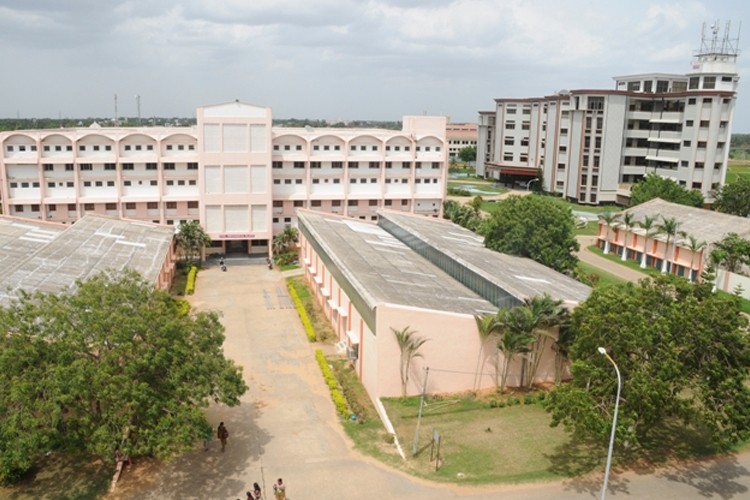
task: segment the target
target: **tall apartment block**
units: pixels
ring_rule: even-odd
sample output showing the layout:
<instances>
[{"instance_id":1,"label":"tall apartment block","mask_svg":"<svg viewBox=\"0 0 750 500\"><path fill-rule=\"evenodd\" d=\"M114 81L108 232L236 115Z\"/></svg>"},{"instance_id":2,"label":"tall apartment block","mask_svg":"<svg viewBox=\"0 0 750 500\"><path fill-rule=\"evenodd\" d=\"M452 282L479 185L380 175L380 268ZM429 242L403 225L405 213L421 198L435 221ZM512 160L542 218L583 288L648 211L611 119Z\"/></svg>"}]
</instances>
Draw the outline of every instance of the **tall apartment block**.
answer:
<instances>
[{"instance_id":1,"label":"tall apartment block","mask_svg":"<svg viewBox=\"0 0 750 500\"><path fill-rule=\"evenodd\" d=\"M442 211L447 175L446 117L404 116L402 130L273 127L271 109L237 101L198 108L196 127L86 128L0 132L0 192L3 214L40 220L70 223L89 213L175 225L187 220L199 220L219 248L227 252L268 253L270 239L286 226L296 224L295 209L302 208L340 214L360 219L374 220L380 207L437 217Z\"/></svg>"},{"instance_id":2,"label":"tall apartment block","mask_svg":"<svg viewBox=\"0 0 750 500\"><path fill-rule=\"evenodd\" d=\"M685 75L654 73L616 77L614 90L564 90L546 97L517 99L505 98L495 99L495 110L479 113L479 139L477 147L477 174L504 182L527 182L537 176L538 168L543 172L544 190L562 195L568 199L587 204L613 203L628 204L631 185L651 172L670 178L689 189L698 189L709 202L712 190L724 184L727 167L733 114L739 78L736 69L738 39L730 38L730 26L728 22L721 37L717 24L704 29L700 50L696 51L690 72Z\"/></svg>"}]
</instances>

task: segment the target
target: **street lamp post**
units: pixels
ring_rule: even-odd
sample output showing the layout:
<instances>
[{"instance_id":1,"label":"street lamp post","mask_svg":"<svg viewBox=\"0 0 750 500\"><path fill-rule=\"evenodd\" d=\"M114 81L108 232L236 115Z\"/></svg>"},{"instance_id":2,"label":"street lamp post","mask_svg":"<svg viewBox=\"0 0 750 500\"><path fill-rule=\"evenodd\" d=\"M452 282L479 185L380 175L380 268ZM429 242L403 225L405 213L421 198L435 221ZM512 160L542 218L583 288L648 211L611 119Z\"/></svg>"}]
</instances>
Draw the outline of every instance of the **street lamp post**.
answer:
<instances>
[{"instance_id":1,"label":"street lamp post","mask_svg":"<svg viewBox=\"0 0 750 500\"><path fill-rule=\"evenodd\" d=\"M605 356L609 362L613 365L617 376L617 392L611 432L607 460L605 470L605 474L604 481L601 493L601 500L606 500L606 495L611 464L615 437L618 412L621 388L621 376L617 365L609 355L604 347L598 347L598 352Z\"/></svg>"},{"instance_id":2,"label":"street lamp post","mask_svg":"<svg viewBox=\"0 0 750 500\"><path fill-rule=\"evenodd\" d=\"M529 181L528 182L526 186L526 190L529 191L532 183L540 181L539 180L539 178L535 178Z\"/></svg>"}]
</instances>

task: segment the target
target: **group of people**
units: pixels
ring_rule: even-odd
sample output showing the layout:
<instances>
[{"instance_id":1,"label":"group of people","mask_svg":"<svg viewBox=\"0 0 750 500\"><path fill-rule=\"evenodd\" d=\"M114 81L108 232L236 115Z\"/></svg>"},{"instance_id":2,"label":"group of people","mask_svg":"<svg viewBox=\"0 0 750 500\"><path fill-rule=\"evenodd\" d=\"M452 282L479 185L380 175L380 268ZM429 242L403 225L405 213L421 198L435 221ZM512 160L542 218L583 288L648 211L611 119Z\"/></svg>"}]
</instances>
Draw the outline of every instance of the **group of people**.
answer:
<instances>
[{"instance_id":1,"label":"group of people","mask_svg":"<svg viewBox=\"0 0 750 500\"><path fill-rule=\"evenodd\" d=\"M274 496L276 500L286 500L286 487L281 477L276 481L273 485ZM221 421L217 429L217 436L220 441L222 453L225 451L226 446L229 435L229 433L223 421ZM246 491L247 500L261 500L263 497L261 488L257 482L253 484L253 491Z\"/></svg>"},{"instance_id":2,"label":"group of people","mask_svg":"<svg viewBox=\"0 0 750 500\"><path fill-rule=\"evenodd\" d=\"M273 488L274 496L276 500L282 500L286 499L286 487L283 482L282 478L278 478L277 482L273 484ZM261 488L257 482L253 484L253 491L246 491L247 500L261 500L263 497Z\"/></svg>"}]
</instances>

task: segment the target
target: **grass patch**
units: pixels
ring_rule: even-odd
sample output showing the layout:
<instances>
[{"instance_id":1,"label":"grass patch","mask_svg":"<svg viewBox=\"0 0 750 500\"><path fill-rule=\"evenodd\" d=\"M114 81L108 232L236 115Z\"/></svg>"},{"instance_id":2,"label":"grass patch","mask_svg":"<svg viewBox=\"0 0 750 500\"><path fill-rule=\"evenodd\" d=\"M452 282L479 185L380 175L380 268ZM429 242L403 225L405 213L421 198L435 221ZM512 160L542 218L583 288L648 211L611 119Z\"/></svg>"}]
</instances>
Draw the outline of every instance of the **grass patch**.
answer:
<instances>
[{"instance_id":1,"label":"grass patch","mask_svg":"<svg viewBox=\"0 0 750 500\"><path fill-rule=\"evenodd\" d=\"M516 398L519 403L509 406L504 401L502 406L490 406L490 400L477 399L470 396L455 395L428 399L421 423L419 450L416 456L410 457L416 429L420 398L390 398L383 401L405 451L409 456L405 466L413 474L434 480L472 484L511 483L557 479L570 476L558 463L570 462L574 458L564 451L564 458L559 454L571 445L571 436L561 427L553 428L549 426L550 418L539 403L523 404L523 398ZM566 468L578 472L587 472L600 465L606 457L606 449L600 446L601 450L592 448L580 455L587 460ZM439 470L435 472L435 462L430 460L432 430L437 430L441 437L441 461Z\"/></svg>"},{"instance_id":2,"label":"grass patch","mask_svg":"<svg viewBox=\"0 0 750 500\"><path fill-rule=\"evenodd\" d=\"M470 188L482 191L482 193L472 193L470 196L492 194L502 194L508 192L508 188L497 186L491 182L475 180L457 180L455 179L448 182L448 188L468 190L466 188Z\"/></svg>"},{"instance_id":3,"label":"grass patch","mask_svg":"<svg viewBox=\"0 0 750 500\"><path fill-rule=\"evenodd\" d=\"M311 294L311 291L302 276L291 277L286 280L289 285L293 287L304 307L316 334L317 340L323 342L335 338L335 334L321 307Z\"/></svg>"},{"instance_id":4,"label":"grass patch","mask_svg":"<svg viewBox=\"0 0 750 500\"><path fill-rule=\"evenodd\" d=\"M735 181L740 177L745 177L750 178L750 161L746 160L730 160L728 163L728 169L726 179L726 183L731 183Z\"/></svg>"},{"instance_id":5,"label":"grass patch","mask_svg":"<svg viewBox=\"0 0 750 500\"><path fill-rule=\"evenodd\" d=\"M578 268L587 275L596 275L595 287L614 286L618 286L628 282L627 281L606 271L582 261L579 261Z\"/></svg>"},{"instance_id":6,"label":"grass patch","mask_svg":"<svg viewBox=\"0 0 750 500\"><path fill-rule=\"evenodd\" d=\"M114 460L110 463L80 455L63 453L53 453L42 460L19 481L11 486L0 487L0 498L27 499L53 498L83 500L96 499L106 497L114 471Z\"/></svg>"},{"instance_id":7,"label":"grass patch","mask_svg":"<svg viewBox=\"0 0 750 500\"><path fill-rule=\"evenodd\" d=\"M280 271L286 271L293 270L301 268L300 267L299 263L289 263L291 264L286 264L278 266L277 266Z\"/></svg>"},{"instance_id":8,"label":"grass patch","mask_svg":"<svg viewBox=\"0 0 750 500\"><path fill-rule=\"evenodd\" d=\"M602 249L595 245L592 245L586 248L591 252L612 262L623 266L642 273L645 275L656 276L660 275L660 270L653 267L640 268L640 262L630 259L622 261L621 256L613 253L604 254Z\"/></svg>"},{"instance_id":9,"label":"grass patch","mask_svg":"<svg viewBox=\"0 0 750 500\"><path fill-rule=\"evenodd\" d=\"M584 225L580 226L576 226L575 235L580 236L594 236L598 235L598 225L599 227L598 221L589 221Z\"/></svg>"}]
</instances>

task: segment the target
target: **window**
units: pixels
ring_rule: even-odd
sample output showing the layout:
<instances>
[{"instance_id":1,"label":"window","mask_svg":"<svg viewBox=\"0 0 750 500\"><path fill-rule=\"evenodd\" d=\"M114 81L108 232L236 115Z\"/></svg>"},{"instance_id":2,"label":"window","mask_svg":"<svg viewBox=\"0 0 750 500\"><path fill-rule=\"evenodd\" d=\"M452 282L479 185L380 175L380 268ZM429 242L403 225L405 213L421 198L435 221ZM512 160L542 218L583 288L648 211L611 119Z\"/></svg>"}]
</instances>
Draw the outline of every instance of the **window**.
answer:
<instances>
[{"instance_id":1,"label":"window","mask_svg":"<svg viewBox=\"0 0 750 500\"><path fill-rule=\"evenodd\" d=\"M708 128L710 125L710 121L708 120L701 120L700 123L700 127L703 128Z\"/></svg>"},{"instance_id":2,"label":"window","mask_svg":"<svg viewBox=\"0 0 750 500\"><path fill-rule=\"evenodd\" d=\"M372 162L369 162L369 168L372 169L378 169L380 166L379 162L374 161L370 161Z\"/></svg>"},{"instance_id":3,"label":"window","mask_svg":"<svg viewBox=\"0 0 750 500\"><path fill-rule=\"evenodd\" d=\"M105 205L105 209L108 210L116 210L117 208L117 204L115 203L106 203Z\"/></svg>"},{"instance_id":4,"label":"window","mask_svg":"<svg viewBox=\"0 0 750 500\"><path fill-rule=\"evenodd\" d=\"M104 168L105 171L109 171L116 170L116 164L114 163L105 163Z\"/></svg>"},{"instance_id":5,"label":"window","mask_svg":"<svg viewBox=\"0 0 750 500\"><path fill-rule=\"evenodd\" d=\"M84 164L80 164L80 170L83 171L89 171L93 170L92 164L88 163L82 163Z\"/></svg>"},{"instance_id":6,"label":"window","mask_svg":"<svg viewBox=\"0 0 750 500\"><path fill-rule=\"evenodd\" d=\"M278 185L282 184L281 183L281 180L279 179L273 179L273 184Z\"/></svg>"},{"instance_id":7,"label":"window","mask_svg":"<svg viewBox=\"0 0 750 500\"><path fill-rule=\"evenodd\" d=\"M132 182L129 180L124 180L123 183L124 186L127 187L131 186Z\"/></svg>"},{"instance_id":8,"label":"window","mask_svg":"<svg viewBox=\"0 0 750 500\"><path fill-rule=\"evenodd\" d=\"M175 163L169 162L163 164L163 169L166 170L175 170Z\"/></svg>"},{"instance_id":9,"label":"window","mask_svg":"<svg viewBox=\"0 0 750 500\"><path fill-rule=\"evenodd\" d=\"M272 168L275 169L281 169L283 165L283 162L279 161L273 161L272 164Z\"/></svg>"},{"instance_id":10,"label":"window","mask_svg":"<svg viewBox=\"0 0 750 500\"><path fill-rule=\"evenodd\" d=\"M304 200L294 200L293 205L295 207L303 207L304 205Z\"/></svg>"},{"instance_id":11,"label":"window","mask_svg":"<svg viewBox=\"0 0 750 500\"><path fill-rule=\"evenodd\" d=\"M703 169L704 167L704 162L695 162L695 169Z\"/></svg>"},{"instance_id":12,"label":"window","mask_svg":"<svg viewBox=\"0 0 750 500\"><path fill-rule=\"evenodd\" d=\"M166 146L166 150L171 151L173 149L173 145L171 144L167 144Z\"/></svg>"},{"instance_id":13,"label":"window","mask_svg":"<svg viewBox=\"0 0 750 500\"><path fill-rule=\"evenodd\" d=\"M358 205L358 200L350 200L352 199L348 200L347 205L351 207L357 207Z\"/></svg>"},{"instance_id":14,"label":"window","mask_svg":"<svg viewBox=\"0 0 750 500\"><path fill-rule=\"evenodd\" d=\"M75 211L76 209L76 205L74 204L68 204L67 206L67 210L70 211Z\"/></svg>"},{"instance_id":15,"label":"window","mask_svg":"<svg viewBox=\"0 0 750 500\"><path fill-rule=\"evenodd\" d=\"M321 200L311 200L311 207L321 207L322 205L322 204Z\"/></svg>"},{"instance_id":16,"label":"window","mask_svg":"<svg viewBox=\"0 0 750 500\"><path fill-rule=\"evenodd\" d=\"M705 141L698 141L697 143L697 147L700 149L705 149L707 145L707 142Z\"/></svg>"},{"instance_id":17,"label":"window","mask_svg":"<svg viewBox=\"0 0 750 500\"><path fill-rule=\"evenodd\" d=\"M178 186L183 186L185 185L185 181L183 180L178 180L177 183Z\"/></svg>"},{"instance_id":18,"label":"window","mask_svg":"<svg viewBox=\"0 0 750 500\"><path fill-rule=\"evenodd\" d=\"M513 146L515 141L514 142L514 137L510 136L504 139L504 144L508 146Z\"/></svg>"},{"instance_id":19,"label":"window","mask_svg":"<svg viewBox=\"0 0 750 500\"><path fill-rule=\"evenodd\" d=\"M312 161L314 162L310 162L310 168L313 169L320 169L321 167L321 162L317 161Z\"/></svg>"},{"instance_id":20,"label":"window","mask_svg":"<svg viewBox=\"0 0 750 500\"><path fill-rule=\"evenodd\" d=\"M695 105L696 103L696 98L689 98L688 101L688 105Z\"/></svg>"},{"instance_id":21,"label":"window","mask_svg":"<svg viewBox=\"0 0 750 500\"><path fill-rule=\"evenodd\" d=\"M331 167L335 169L341 169L343 166L343 162L339 161L335 161L331 163Z\"/></svg>"},{"instance_id":22,"label":"window","mask_svg":"<svg viewBox=\"0 0 750 500\"><path fill-rule=\"evenodd\" d=\"M318 151L319 149L319 145L315 144L317 145L313 145L313 149L314 151Z\"/></svg>"},{"instance_id":23,"label":"window","mask_svg":"<svg viewBox=\"0 0 750 500\"><path fill-rule=\"evenodd\" d=\"M189 208L187 209L197 209L199 208L198 203L198 201L188 201L187 207Z\"/></svg>"},{"instance_id":24,"label":"window","mask_svg":"<svg viewBox=\"0 0 750 500\"><path fill-rule=\"evenodd\" d=\"M103 187L103 181L95 181L95 186L98 187Z\"/></svg>"},{"instance_id":25,"label":"window","mask_svg":"<svg viewBox=\"0 0 750 500\"><path fill-rule=\"evenodd\" d=\"M198 163L196 162L191 162L187 163L187 169L190 170L197 170L198 168Z\"/></svg>"},{"instance_id":26,"label":"window","mask_svg":"<svg viewBox=\"0 0 750 500\"><path fill-rule=\"evenodd\" d=\"M84 145L79 145L79 151L84 151L86 150L86 146Z\"/></svg>"},{"instance_id":27,"label":"window","mask_svg":"<svg viewBox=\"0 0 750 500\"><path fill-rule=\"evenodd\" d=\"M151 186L156 186L158 185L158 181L156 180L151 180L150 183Z\"/></svg>"},{"instance_id":28,"label":"window","mask_svg":"<svg viewBox=\"0 0 750 500\"><path fill-rule=\"evenodd\" d=\"M44 151L50 151L50 146L48 145L44 145L43 148Z\"/></svg>"},{"instance_id":29,"label":"window","mask_svg":"<svg viewBox=\"0 0 750 500\"><path fill-rule=\"evenodd\" d=\"M188 183L188 185L193 186L197 185L196 182L196 180L189 180Z\"/></svg>"},{"instance_id":30,"label":"window","mask_svg":"<svg viewBox=\"0 0 750 500\"><path fill-rule=\"evenodd\" d=\"M691 141L689 140L684 140L683 142L683 146L686 147L690 147L691 145Z\"/></svg>"},{"instance_id":31,"label":"window","mask_svg":"<svg viewBox=\"0 0 750 500\"><path fill-rule=\"evenodd\" d=\"M714 76L704 76L703 79L703 89L715 89L716 85L716 77Z\"/></svg>"},{"instance_id":32,"label":"window","mask_svg":"<svg viewBox=\"0 0 750 500\"><path fill-rule=\"evenodd\" d=\"M665 80L658 80L657 83L656 88L656 92L659 93L664 93L668 92L669 86L669 82Z\"/></svg>"},{"instance_id":33,"label":"window","mask_svg":"<svg viewBox=\"0 0 750 500\"><path fill-rule=\"evenodd\" d=\"M88 211L92 211L95 209L93 203L85 203L84 206L84 210Z\"/></svg>"},{"instance_id":34,"label":"window","mask_svg":"<svg viewBox=\"0 0 750 500\"><path fill-rule=\"evenodd\" d=\"M301 161L296 161L293 163L293 167L296 169L304 169L305 167L305 162Z\"/></svg>"},{"instance_id":35,"label":"window","mask_svg":"<svg viewBox=\"0 0 750 500\"><path fill-rule=\"evenodd\" d=\"M124 148L125 151L130 151L131 149L131 145L125 145Z\"/></svg>"},{"instance_id":36,"label":"window","mask_svg":"<svg viewBox=\"0 0 750 500\"><path fill-rule=\"evenodd\" d=\"M359 166L358 162L349 162L348 167L351 169L355 169L359 168Z\"/></svg>"},{"instance_id":37,"label":"window","mask_svg":"<svg viewBox=\"0 0 750 500\"><path fill-rule=\"evenodd\" d=\"M279 149L279 145L277 144L275 145L273 145L273 149L274 151L278 151Z\"/></svg>"},{"instance_id":38,"label":"window","mask_svg":"<svg viewBox=\"0 0 750 500\"><path fill-rule=\"evenodd\" d=\"M506 161L513 161L513 154L511 153L504 153L503 160Z\"/></svg>"},{"instance_id":39,"label":"window","mask_svg":"<svg viewBox=\"0 0 750 500\"><path fill-rule=\"evenodd\" d=\"M369 206L373 206L377 207L378 205L378 200L369 200Z\"/></svg>"},{"instance_id":40,"label":"window","mask_svg":"<svg viewBox=\"0 0 750 500\"><path fill-rule=\"evenodd\" d=\"M147 209L150 210L154 210L158 209L158 202L147 202Z\"/></svg>"},{"instance_id":41,"label":"window","mask_svg":"<svg viewBox=\"0 0 750 500\"><path fill-rule=\"evenodd\" d=\"M181 151L185 150L184 149L184 145L183 144L179 144L178 146L178 150Z\"/></svg>"},{"instance_id":42,"label":"window","mask_svg":"<svg viewBox=\"0 0 750 500\"><path fill-rule=\"evenodd\" d=\"M132 163L123 163L122 166L122 170L134 170L134 164Z\"/></svg>"},{"instance_id":43,"label":"window","mask_svg":"<svg viewBox=\"0 0 750 500\"><path fill-rule=\"evenodd\" d=\"M53 188L55 187L55 183L53 182L48 182L47 185L48 188Z\"/></svg>"},{"instance_id":44,"label":"window","mask_svg":"<svg viewBox=\"0 0 750 500\"><path fill-rule=\"evenodd\" d=\"M173 201L171 202L166 202L166 208L169 209L177 209L177 203Z\"/></svg>"},{"instance_id":45,"label":"window","mask_svg":"<svg viewBox=\"0 0 750 500\"><path fill-rule=\"evenodd\" d=\"M639 91L640 89L640 81L635 81L637 82L628 82L627 86L627 90L632 92Z\"/></svg>"},{"instance_id":46,"label":"window","mask_svg":"<svg viewBox=\"0 0 750 500\"><path fill-rule=\"evenodd\" d=\"M692 120L686 120L685 125L687 127L693 127L694 125L694 121Z\"/></svg>"},{"instance_id":47,"label":"window","mask_svg":"<svg viewBox=\"0 0 750 500\"><path fill-rule=\"evenodd\" d=\"M110 151L112 150L112 146L110 145L105 145L105 151Z\"/></svg>"},{"instance_id":48,"label":"window","mask_svg":"<svg viewBox=\"0 0 750 500\"><path fill-rule=\"evenodd\" d=\"M44 164L44 171L53 171L54 169L54 165L50 164Z\"/></svg>"},{"instance_id":49,"label":"window","mask_svg":"<svg viewBox=\"0 0 750 500\"><path fill-rule=\"evenodd\" d=\"M340 207L342 203L341 204L341 200L332 200L331 202L331 206L334 207Z\"/></svg>"},{"instance_id":50,"label":"window","mask_svg":"<svg viewBox=\"0 0 750 500\"><path fill-rule=\"evenodd\" d=\"M695 90L699 88L699 77L692 77L689 79L689 83L688 88L692 90Z\"/></svg>"},{"instance_id":51,"label":"window","mask_svg":"<svg viewBox=\"0 0 750 500\"><path fill-rule=\"evenodd\" d=\"M98 151L100 150L100 146L98 145L93 145L93 149L94 151Z\"/></svg>"},{"instance_id":52,"label":"window","mask_svg":"<svg viewBox=\"0 0 750 500\"><path fill-rule=\"evenodd\" d=\"M146 170L157 170L157 164L155 163L146 163Z\"/></svg>"},{"instance_id":53,"label":"window","mask_svg":"<svg viewBox=\"0 0 750 500\"><path fill-rule=\"evenodd\" d=\"M515 128L515 123L510 123L510 122L505 124L505 129L508 130L514 130Z\"/></svg>"}]
</instances>

